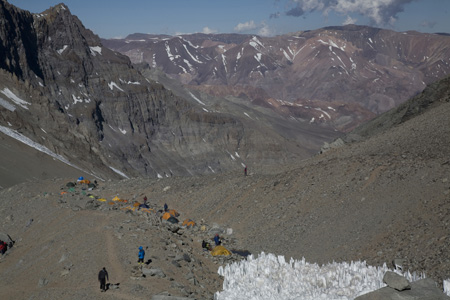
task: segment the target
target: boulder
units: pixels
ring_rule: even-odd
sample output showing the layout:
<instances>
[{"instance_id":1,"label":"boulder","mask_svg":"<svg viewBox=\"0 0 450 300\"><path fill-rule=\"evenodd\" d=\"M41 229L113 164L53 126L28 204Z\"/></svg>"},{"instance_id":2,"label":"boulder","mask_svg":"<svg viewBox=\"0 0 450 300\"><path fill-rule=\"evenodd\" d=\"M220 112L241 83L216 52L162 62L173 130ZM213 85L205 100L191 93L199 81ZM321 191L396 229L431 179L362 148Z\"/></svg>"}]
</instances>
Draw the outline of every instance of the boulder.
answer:
<instances>
[{"instance_id":1,"label":"boulder","mask_svg":"<svg viewBox=\"0 0 450 300\"><path fill-rule=\"evenodd\" d=\"M156 269L142 268L142 273L147 276L154 276L160 278L165 278L166 276L162 270L160 269Z\"/></svg>"},{"instance_id":2,"label":"boulder","mask_svg":"<svg viewBox=\"0 0 450 300\"><path fill-rule=\"evenodd\" d=\"M384 276L383 278L383 282L387 284L388 286L397 290L400 291L406 290L411 288L410 285L409 281L404 277L394 272L388 271L387 271Z\"/></svg>"}]
</instances>

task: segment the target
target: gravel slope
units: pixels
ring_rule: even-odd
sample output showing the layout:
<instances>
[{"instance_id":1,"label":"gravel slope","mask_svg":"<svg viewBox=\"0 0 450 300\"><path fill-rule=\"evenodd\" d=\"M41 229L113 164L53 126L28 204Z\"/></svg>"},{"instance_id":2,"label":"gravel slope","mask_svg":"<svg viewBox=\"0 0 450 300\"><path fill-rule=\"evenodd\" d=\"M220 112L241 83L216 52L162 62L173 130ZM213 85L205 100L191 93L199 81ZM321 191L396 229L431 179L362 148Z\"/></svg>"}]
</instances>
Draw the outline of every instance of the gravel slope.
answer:
<instances>
[{"instance_id":1,"label":"gravel slope","mask_svg":"<svg viewBox=\"0 0 450 300\"><path fill-rule=\"evenodd\" d=\"M141 178L102 182L91 194L111 200L116 195L123 199L141 201L146 194L152 206L161 209L164 203L182 213L180 219L189 218L207 224L207 228L232 229L232 236L226 236L226 246L249 251L256 254L262 251L298 258L304 257L311 262L365 260L371 265L390 264L393 259L405 259L404 267L412 271L423 272L440 283L450 275L450 261L447 251L450 245L448 236L450 220L450 91L448 81L432 105L415 116L406 118L369 138L337 148L303 161L294 162L289 166L281 166L278 173L263 174L257 165L249 165L249 176L244 176L243 172L184 178L176 177L153 180ZM70 176L62 179L32 181L0 191L0 227L16 240L16 247L0 261L0 277L5 279L0 284L0 297L18 298L77 299L112 299L145 299L154 294L167 294L208 299L221 287L221 280L216 273L218 266L228 261L215 259L201 250L201 239L212 238L212 232L182 230L182 234L174 233L151 217L138 213L127 213L103 202L99 207L88 203L89 199L82 191L67 195L59 195L66 182L77 178ZM150 266L161 269L167 278L132 279L138 245L149 246ZM103 295L97 291L96 273L104 266L110 270L112 281L120 282L120 288ZM184 254L194 259L190 262L178 260L179 267L172 262ZM29 287L22 291L24 283Z\"/></svg>"}]
</instances>

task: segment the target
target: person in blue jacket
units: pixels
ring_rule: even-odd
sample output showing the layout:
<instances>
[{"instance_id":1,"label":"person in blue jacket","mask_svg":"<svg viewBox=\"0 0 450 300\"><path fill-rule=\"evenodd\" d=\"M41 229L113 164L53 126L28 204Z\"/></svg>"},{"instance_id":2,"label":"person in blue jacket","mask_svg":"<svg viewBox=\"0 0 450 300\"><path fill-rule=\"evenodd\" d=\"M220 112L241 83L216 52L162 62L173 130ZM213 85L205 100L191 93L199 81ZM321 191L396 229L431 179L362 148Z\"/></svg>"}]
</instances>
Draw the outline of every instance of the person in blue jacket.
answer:
<instances>
[{"instance_id":1,"label":"person in blue jacket","mask_svg":"<svg viewBox=\"0 0 450 300\"><path fill-rule=\"evenodd\" d=\"M144 264L144 262L145 252L142 246L139 247L138 259L138 263L140 264Z\"/></svg>"},{"instance_id":2,"label":"person in blue jacket","mask_svg":"<svg viewBox=\"0 0 450 300\"><path fill-rule=\"evenodd\" d=\"M220 245L221 243L221 242L220 238L218 234L217 233L214 237L214 241L216 246Z\"/></svg>"}]
</instances>

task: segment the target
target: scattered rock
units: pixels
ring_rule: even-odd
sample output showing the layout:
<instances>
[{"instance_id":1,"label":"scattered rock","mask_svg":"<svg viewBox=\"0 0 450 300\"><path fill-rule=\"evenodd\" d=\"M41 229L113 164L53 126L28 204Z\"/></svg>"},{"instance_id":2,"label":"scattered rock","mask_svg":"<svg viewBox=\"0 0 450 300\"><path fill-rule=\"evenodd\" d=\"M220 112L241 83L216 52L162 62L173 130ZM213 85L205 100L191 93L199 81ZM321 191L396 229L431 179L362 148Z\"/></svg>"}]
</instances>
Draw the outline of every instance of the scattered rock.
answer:
<instances>
[{"instance_id":1,"label":"scattered rock","mask_svg":"<svg viewBox=\"0 0 450 300\"><path fill-rule=\"evenodd\" d=\"M386 272L383 278L383 282L387 284L388 286L397 290L400 291L406 290L411 288L409 281L404 277L394 272L389 271L387 272Z\"/></svg>"},{"instance_id":2,"label":"scattered rock","mask_svg":"<svg viewBox=\"0 0 450 300\"><path fill-rule=\"evenodd\" d=\"M149 276L161 278L165 278L166 276L162 270L158 268L150 268L152 269L147 268L143 267L145 268L142 268L142 273L147 276Z\"/></svg>"},{"instance_id":3,"label":"scattered rock","mask_svg":"<svg viewBox=\"0 0 450 300\"><path fill-rule=\"evenodd\" d=\"M44 278L40 278L38 284L39 287L43 287L47 285L49 281L47 280L49 279Z\"/></svg>"}]
</instances>

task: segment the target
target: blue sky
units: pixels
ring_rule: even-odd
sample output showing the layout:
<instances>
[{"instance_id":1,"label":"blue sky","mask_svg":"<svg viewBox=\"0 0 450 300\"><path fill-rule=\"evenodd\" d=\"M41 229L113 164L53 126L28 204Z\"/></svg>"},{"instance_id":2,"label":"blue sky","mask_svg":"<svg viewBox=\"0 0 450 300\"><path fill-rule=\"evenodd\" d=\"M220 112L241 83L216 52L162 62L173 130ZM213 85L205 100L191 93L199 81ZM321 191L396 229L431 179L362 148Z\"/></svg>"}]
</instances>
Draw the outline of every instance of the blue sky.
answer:
<instances>
[{"instance_id":1,"label":"blue sky","mask_svg":"<svg viewBox=\"0 0 450 300\"><path fill-rule=\"evenodd\" d=\"M270 36L303 30L310 30L323 27L348 24L367 25L401 31L415 30L422 32L450 32L450 0L444 0L254 0L131 0L123 1L105 0L65 0L64 3L68 6L72 13L80 18L84 25L102 38L113 38L124 37L132 33L149 33L174 35L185 33L249 33ZM62 0L8 0L12 4L35 13L39 13L52 6L59 4Z\"/></svg>"}]
</instances>

